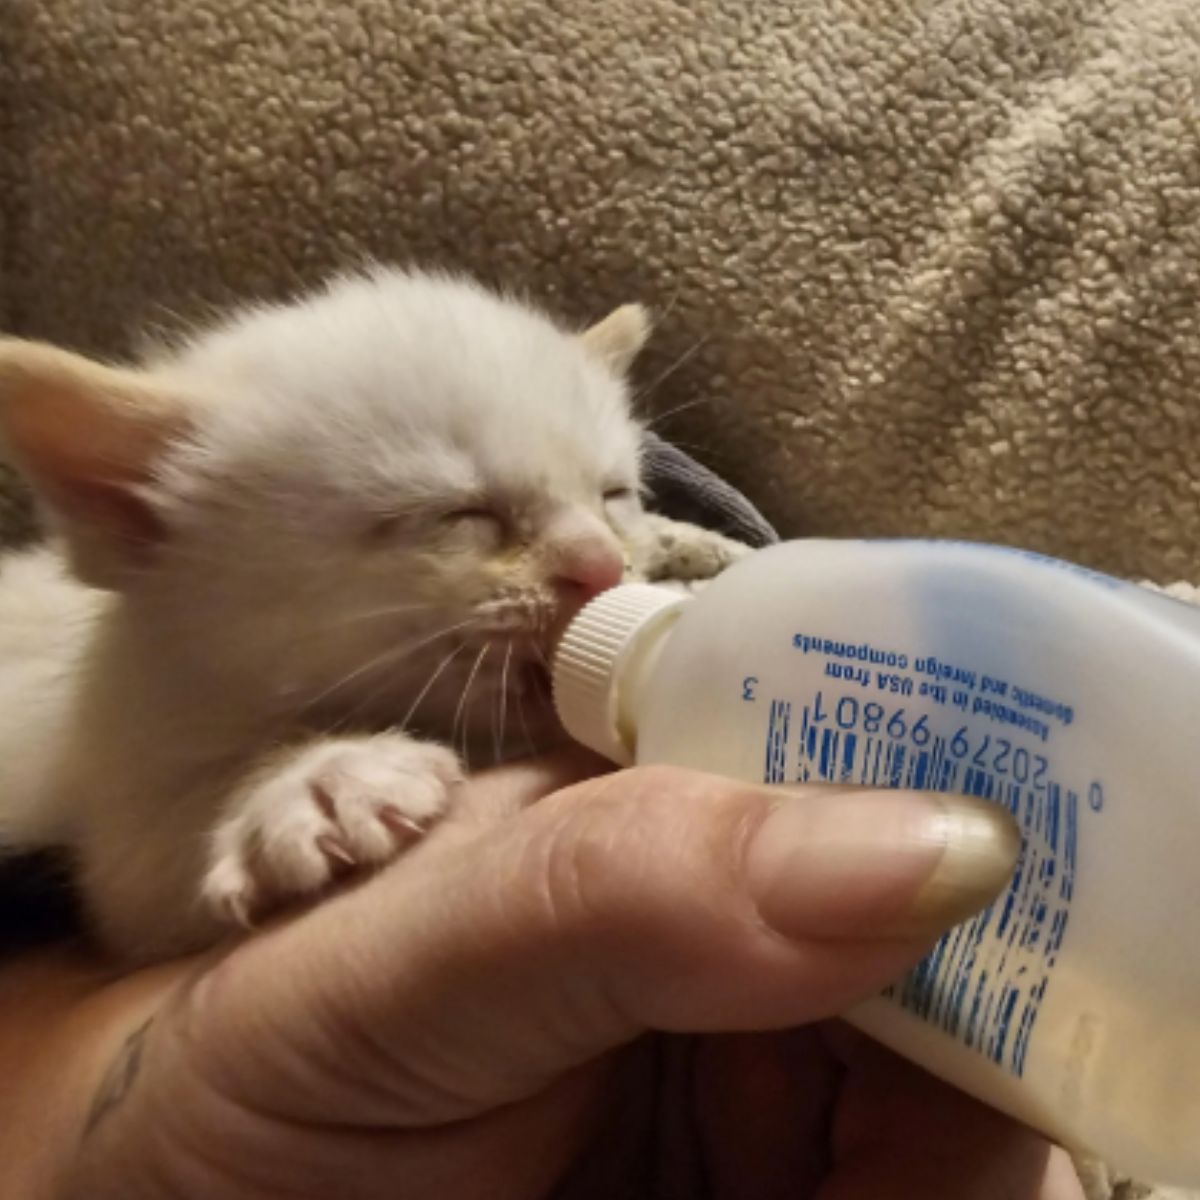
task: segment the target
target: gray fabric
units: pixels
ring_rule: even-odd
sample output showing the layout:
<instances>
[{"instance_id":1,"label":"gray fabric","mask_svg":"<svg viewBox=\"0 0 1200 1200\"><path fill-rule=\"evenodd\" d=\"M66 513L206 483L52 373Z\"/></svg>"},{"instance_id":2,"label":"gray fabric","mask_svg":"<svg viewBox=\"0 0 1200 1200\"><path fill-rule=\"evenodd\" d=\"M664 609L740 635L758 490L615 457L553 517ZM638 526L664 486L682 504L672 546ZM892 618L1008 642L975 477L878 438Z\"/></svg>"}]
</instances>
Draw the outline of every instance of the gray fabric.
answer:
<instances>
[{"instance_id":1,"label":"gray fabric","mask_svg":"<svg viewBox=\"0 0 1200 1200\"><path fill-rule=\"evenodd\" d=\"M763 547L779 540L776 531L744 494L679 448L649 430L643 438L643 476L650 495L649 507L666 516L714 530L753 547Z\"/></svg>"}]
</instances>

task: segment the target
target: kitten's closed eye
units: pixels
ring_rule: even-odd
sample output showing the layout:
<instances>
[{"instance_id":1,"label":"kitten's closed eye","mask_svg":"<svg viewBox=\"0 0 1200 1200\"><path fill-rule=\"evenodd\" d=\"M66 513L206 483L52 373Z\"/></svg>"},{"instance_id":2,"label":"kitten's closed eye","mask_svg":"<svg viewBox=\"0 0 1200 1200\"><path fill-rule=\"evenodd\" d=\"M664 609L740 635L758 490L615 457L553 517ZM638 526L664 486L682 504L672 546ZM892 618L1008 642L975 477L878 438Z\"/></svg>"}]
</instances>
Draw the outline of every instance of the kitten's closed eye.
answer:
<instances>
[{"instance_id":1,"label":"kitten's closed eye","mask_svg":"<svg viewBox=\"0 0 1200 1200\"><path fill-rule=\"evenodd\" d=\"M485 543L489 545L498 545L510 534L510 522L507 516L497 508L482 504L468 504L439 514L438 525L442 531L457 540L469 540L472 544Z\"/></svg>"},{"instance_id":2,"label":"kitten's closed eye","mask_svg":"<svg viewBox=\"0 0 1200 1200\"><path fill-rule=\"evenodd\" d=\"M604 490L602 495L605 514L610 524L619 529L637 519L641 511L638 501L638 492L635 487L625 484L614 484Z\"/></svg>"},{"instance_id":3,"label":"kitten's closed eye","mask_svg":"<svg viewBox=\"0 0 1200 1200\"><path fill-rule=\"evenodd\" d=\"M443 524L452 525L468 522L491 522L502 523L503 519L497 510L481 505L461 507L442 514L440 519Z\"/></svg>"},{"instance_id":4,"label":"kitten's closed eye","mask_svg":"<svg viewBox=\"0 0 1200 1200\"><path fill-rule=\"evenodd\" d=\"M427 537L430 532L449 534L481 535L498 538L504 535L507 529L507 521L499 511L482 504L478 504L422 515L409 513L380 513L371 518L364 531L364 539L369 545L388 546L398 541L406 531L419 536L423 529Z\"/></svg>"}]
</instances>

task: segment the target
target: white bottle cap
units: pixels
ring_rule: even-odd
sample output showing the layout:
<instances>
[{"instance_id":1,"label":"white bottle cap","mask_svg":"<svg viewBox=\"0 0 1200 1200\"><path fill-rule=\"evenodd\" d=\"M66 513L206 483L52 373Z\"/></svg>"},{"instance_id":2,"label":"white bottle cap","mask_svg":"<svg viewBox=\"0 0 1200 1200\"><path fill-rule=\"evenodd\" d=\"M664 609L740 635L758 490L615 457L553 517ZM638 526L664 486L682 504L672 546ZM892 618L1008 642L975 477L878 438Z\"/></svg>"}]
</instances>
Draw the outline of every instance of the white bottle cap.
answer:
<instances>
[{"instance_id":1,"label":"white bottle cap","mask_svg":"<svg viewBox=\"0 0 1200 1200\"><path fill-rule=\"evenodd\" d=\"M619 722L617 679L637 635L650 626L674 615L691 598L668 588L642 584L626 584L606 590L586 605L570 624L555 650L552 674L553 699L559 717L569 736L617 763L625 766L633 762L633 749Z\"/></svg>"}]
</instances>

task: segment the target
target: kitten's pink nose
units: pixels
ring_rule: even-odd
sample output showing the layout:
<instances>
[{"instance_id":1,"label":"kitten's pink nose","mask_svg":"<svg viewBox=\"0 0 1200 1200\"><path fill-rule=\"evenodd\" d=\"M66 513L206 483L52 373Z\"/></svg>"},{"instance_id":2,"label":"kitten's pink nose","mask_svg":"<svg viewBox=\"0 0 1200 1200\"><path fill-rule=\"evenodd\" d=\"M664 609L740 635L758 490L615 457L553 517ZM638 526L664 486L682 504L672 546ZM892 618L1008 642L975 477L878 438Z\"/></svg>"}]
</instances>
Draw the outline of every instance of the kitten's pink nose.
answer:
<instances>
[{"instance_id":1,"label":"kitten's pink nose","mask_svg":"<svg viewBox=\"0 0 1200 1200\"><path fill-rule=\"evenodd\" d=\"M608 528L597 522L582 528L564 529L554 539L550 547L549 576L564 597L582 604L620 582L624 574L624 556L619 542Z\"/></svg>"},{"instance_id":2,"label":"kitten's pink nose","mask_svg":"<svg viewBox=\"0 0 1200 1200\"><path fill-rule=\"evenodd\" d=\"M558 581L581 591L587 600L621 582L624 572L624 565L620 553L605 552L572 559L559 574Z\"/></svg>"}]
</instances>

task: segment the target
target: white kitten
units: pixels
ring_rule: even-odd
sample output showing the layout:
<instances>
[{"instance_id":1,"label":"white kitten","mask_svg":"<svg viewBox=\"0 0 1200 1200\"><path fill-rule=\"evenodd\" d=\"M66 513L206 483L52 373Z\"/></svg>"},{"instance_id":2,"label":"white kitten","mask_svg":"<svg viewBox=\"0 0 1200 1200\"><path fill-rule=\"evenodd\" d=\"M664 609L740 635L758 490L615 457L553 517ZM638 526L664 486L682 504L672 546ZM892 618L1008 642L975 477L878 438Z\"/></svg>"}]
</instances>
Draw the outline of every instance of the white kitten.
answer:
<instances>
[{"instance_id":1,"label":"white kitten","mask_svg":"<svg viewBox=\"0 0 1200 1200\"><path fill-rule=\"evenodd\" d=\"M342 870L384 863L416 840L445 809L459 773L458 745L491 758L557 734L545 689L545 652L554 628L659 544L639 502L638 442L623 376L648 332L644 311L630 305L578 336L526 306L449 278L378 271L291 306L256 309L137 370L106 367L40 344L0 341L0 420L12 451L54 518L63 546L9 557L0 570L0 845L65 845L73 853L87 910L102 941L123 955L145 959L200 946L289 899L317 892ZM718 571L737 551L726 540L692 531L674 544Z\"/></svg>"}]
</instances>

